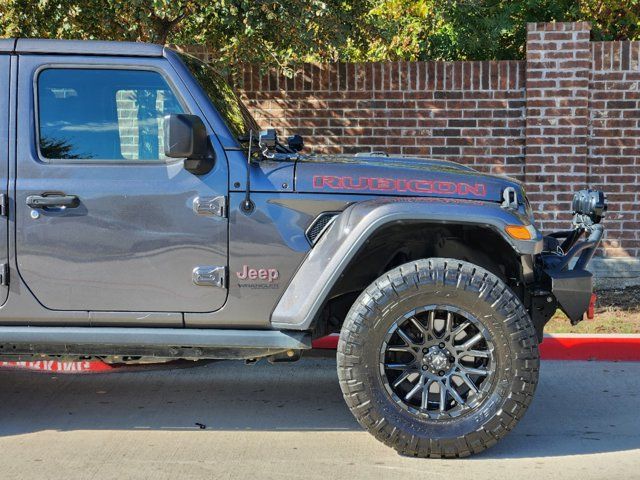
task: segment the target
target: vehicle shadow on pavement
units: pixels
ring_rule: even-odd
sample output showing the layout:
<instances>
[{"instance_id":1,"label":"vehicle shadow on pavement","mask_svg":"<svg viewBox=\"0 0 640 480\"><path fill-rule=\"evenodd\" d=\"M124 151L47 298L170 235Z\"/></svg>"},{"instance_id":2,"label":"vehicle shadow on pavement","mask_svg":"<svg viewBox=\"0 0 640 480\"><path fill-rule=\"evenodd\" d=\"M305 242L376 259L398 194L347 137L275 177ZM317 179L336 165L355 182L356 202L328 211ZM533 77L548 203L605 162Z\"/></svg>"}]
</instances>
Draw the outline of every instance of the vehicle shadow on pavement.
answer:
<instances>
[{"instance_id":1,"label":"vehicle shadow on pavement","mask_svg":"<svg viewBox=\"0 0 640 480\"><path fill-rule=\"evenodd\" d=\"M344 404L335 373L335 360L327 358L307 358L296 364L268 365L265 361L249 367L240 362L216 362L192 368L168 369L106 374L56 375L18 371L0 371L0 438L46 430L63 431L88 430L156 430L271 431L357 431L361 429ZM496 446L476 458L522 458L574 455L640 449L640 418L638 414L640 386L640 363L558 362L543 362L540 385L530 410L516 429Z\"/></svg>"},{"instance_id":2,"label":"vehicle shadow on pavement","mask_svg":"<svg viewBox=\"0 0 640 480\"><path fill-rule=\"evenodd\" d=\"M64 431L86 429L90 430L111 429L189 430L202 428L197 424L205 425L208 430L360 430L359 426L346 407L339 388L334 359L312 358L293 364L270 365L265 361L249 366L239 361L221 361L188 368L160 368L99 374L51 374L20 371L0 371L0 436L14 435L47 429Z\"/></svg>"},{"instance_id":3,"label":"vehicle shadow on pavement","mask_svg":"<svg viewBox=\"0 0 640 480\"><path fill-rule=\"evenodd\" d=\"M634 450L640 447L640 363L622 362L542 361L540 380L533 402L524 418L511 433L494 447L479 455L473 459L553 457Z\"/></svg>"}]
</instances>

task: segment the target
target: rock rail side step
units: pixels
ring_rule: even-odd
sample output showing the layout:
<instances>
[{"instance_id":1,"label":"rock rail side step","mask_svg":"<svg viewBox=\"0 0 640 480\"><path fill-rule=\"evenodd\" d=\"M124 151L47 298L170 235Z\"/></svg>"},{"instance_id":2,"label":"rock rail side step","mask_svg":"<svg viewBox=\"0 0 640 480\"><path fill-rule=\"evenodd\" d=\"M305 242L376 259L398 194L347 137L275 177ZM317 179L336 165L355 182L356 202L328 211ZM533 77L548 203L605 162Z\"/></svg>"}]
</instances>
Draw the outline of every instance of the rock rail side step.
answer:
<instances>
[{"instance_id":1,"label":"rock rail side step","mask_svg":"<svg viewBox=\"0 0 640 480\"><path fill-rule=\"evenodd\" d=\"M311 336L305 332L291 332L272 330L191 329L106 327L44 327L0 326L0 357L31 356L35 353L40 355L91 356L110 356L114 355L168 358L211 359L244 359L264 357L292 350L305 350L311 348Z\"/></svg>"}]
</instances>

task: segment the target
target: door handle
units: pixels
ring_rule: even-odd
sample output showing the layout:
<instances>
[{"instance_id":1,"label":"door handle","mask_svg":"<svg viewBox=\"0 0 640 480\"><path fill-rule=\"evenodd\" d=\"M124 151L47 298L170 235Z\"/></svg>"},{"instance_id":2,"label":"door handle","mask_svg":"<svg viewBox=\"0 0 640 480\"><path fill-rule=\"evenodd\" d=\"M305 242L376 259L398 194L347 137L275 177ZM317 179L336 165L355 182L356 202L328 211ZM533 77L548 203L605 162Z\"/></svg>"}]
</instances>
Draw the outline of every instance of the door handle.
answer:
<instances>
[{"instance_id":1,"label":"door handle","mask_svg":"<svg viewBox=\"0 0 640 480\"><path fill-rule=\"evenodd\" d=\"M35 209L58 208L75 208L79 206L80 202L79 198L74 195L66 195L63 193L47 193L40 195L31 195L27 197L26 204L30 207Z\"/></svg>"}]
</instances>

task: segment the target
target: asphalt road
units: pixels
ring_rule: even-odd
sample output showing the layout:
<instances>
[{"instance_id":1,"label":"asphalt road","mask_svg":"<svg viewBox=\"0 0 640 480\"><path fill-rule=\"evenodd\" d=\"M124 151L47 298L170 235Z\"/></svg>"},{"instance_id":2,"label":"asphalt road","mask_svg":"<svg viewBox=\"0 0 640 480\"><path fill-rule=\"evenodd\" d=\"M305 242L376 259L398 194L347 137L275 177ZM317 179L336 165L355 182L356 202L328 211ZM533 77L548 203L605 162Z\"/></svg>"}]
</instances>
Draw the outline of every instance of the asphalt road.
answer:
<instances>
[{"instance_id":1,"label":"asphalt road","mask_svg":"<svg viewBox=\"0 0 640 480\"><path fill-rule=\"evenodd\" d=\"M640 363L543 362L541 380L534 403L520 426L498 445L476 457L462 460L421 460L401 457L361 430L342 401L332 358L310 358L295 364L246 366L239 362L218 362L192 368L72 376L0 371L0 479L121 479L257 479L268 478L349 479L370 478L481 479L608 478L640 479Z\"/></svg>"}]
</instances>

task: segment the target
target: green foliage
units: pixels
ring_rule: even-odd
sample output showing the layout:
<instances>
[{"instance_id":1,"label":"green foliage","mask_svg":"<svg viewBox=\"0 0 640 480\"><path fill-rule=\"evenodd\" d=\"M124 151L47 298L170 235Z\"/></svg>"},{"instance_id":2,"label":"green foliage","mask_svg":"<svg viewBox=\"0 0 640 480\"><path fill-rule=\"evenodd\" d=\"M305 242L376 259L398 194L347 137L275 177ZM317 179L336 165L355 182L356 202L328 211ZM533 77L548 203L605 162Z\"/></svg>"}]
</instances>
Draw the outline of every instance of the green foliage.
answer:
<instances>
[{"instance_id":1,"label":"green foliage","mask_svg":"<svg viewBox=\"0 0 640 480\"><path fill-rule=\"evenodd\" d=\"M129 40L185 45L202 43L222 67L250 62L287 69L300 61L373 61L395 59L414 60L515 59L524 57L527 22L586 20L592 22L594 40L640 39L640 0L329 0L215 0L207 2L189 0L0 0L0 36Z\"/></svg>"},{"instance_id":2,"label":"green foliage","mask_svg":"<svg viewBox=\"0 0 640 480\"><path fill-rule=\"evenodd\" d=\"M594 40L602 40L606 41L617 40L640 40L640 0L588 0L580 2L580 13L581 17L592 22L593 34Z\"/></svg>"},{"instance_id":3,"label":"green foliage","mask_svg":"<svg viewBox=\"0 0 640 480\"><path fill-rule=\"evenodd\" d=\"M640 0L634 0L412 0L377 0L374 7L369 13L369 48L365 56L376 59L431 59L454 60L516 59L525 57L526 22L565 22L586 20L592 22L594 40L640 40Z\"/></svg>"},{"instance_id":4,"label":"green foliage","mask_svg":"<svg viewBox=\"0 0 640 480\"><path fill-rule=\"evenodd\" d=\"M359 44L359 29L355 20L364 16L368 10L368 2L341 0L289 0L285 1L263 0L221 0L206 2L194 0L48 0L0 0L0 36L24 36L29 37L128 40L188 45L196 43L206 45L214 58L224 65L247 61L263 64L284 66L306 60L328 61L339 59L341 46Z\"/></svg>"},{"instance_id":5,"label":"green foliage","mask_svg":"<svg viewBox=\"0 0 640 480\"><path fill-rule=\"evenodd\" d=\"M526 22L570 21L577 17L577 3L572 0L530 0L513 2L500 0L473 0L457 2L449 2L439 1L441 8L453 34L445 36L434 31L433 39L435 50L441 58L478 59L515 59L524 57L526 39Z\"/></svg>"}]
</instances>

